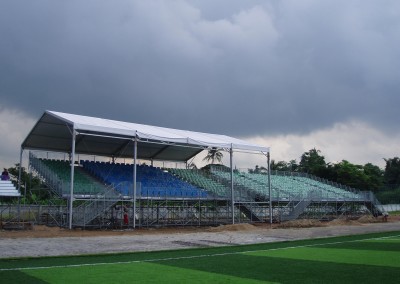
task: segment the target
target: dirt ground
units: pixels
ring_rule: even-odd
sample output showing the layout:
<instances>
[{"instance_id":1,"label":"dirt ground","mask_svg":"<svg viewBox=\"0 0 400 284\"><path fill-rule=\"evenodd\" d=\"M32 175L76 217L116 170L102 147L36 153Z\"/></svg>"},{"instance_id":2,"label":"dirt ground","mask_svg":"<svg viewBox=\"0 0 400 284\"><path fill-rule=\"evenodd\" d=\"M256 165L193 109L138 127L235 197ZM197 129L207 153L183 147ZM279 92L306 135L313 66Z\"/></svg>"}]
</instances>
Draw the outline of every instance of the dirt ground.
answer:
<instances>
[{"instance_id":1,"label":"dirt ground","mask_svg":"<svg viewBox=\"0 0 400 284\"><path fill-rule=\"evenodd\" d=\"M255 225L245 224L226 225L215 227L177 227L171 228L123 230L82 230L78 229L70 230L56 227L34 226L29 230L0 230L0 258L72 255L160 250L246 244L335 236L390 231L400 231L400 216L390 216L388 222L384 222L381 218L376 218L365 216L357 220L337 219L330 222L322 222L314 220L299 220L287 222L280 224L259 224Z\"/></svg>"}]
</instances>

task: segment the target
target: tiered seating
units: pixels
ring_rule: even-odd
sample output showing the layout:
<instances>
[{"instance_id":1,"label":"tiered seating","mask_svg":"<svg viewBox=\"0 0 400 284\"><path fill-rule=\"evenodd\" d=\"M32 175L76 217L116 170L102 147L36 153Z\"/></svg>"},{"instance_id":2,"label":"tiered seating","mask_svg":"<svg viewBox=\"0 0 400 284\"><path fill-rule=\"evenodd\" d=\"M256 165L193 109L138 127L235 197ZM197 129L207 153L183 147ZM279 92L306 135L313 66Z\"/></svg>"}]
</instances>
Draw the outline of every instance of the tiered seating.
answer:
<instances>
[{"instance_id":1,"label":"tiered seating","mask_svg":"<svg viewBox=\"0 0 400 284\"><path fill-rule=\"evenodd\" d=\"M201 171L192 169L187 170L185 169L169 169L170 172L178 176L182 179L196 186L214 194L221 197L225 197L229 195L229 190L222 184L217 182L212 179L205 176Z\"/></svg>"},{"instance_id":2,"label":"tiered seating","mask_svg":"<svg viewBox=\"0 0 400 284\"><path fill-rule=\"evenodd\" d=\"M234 172L233 175L234 180L234 184L247 188L248 190L252 190L259 194L264 193L264 195L267 189L264 184L255 181L250 179L247 179L244 175L240 173ZM229 182L231 178L231 174L230 172L222 171L214 171L213 169L212 173L218 178Z\"/></svg>"},{"instance_id":3,"label":"tiered seating","mask_svg":"<svg viewBox=\"0 0 400 284\"><path fill-rule=\"evenodd\" d=\"M103 188L95 184L95 182L85 175L76 167L74 173L74 194L90 195L99 193L103 191ZM42 162L66 185L63 191L67 192L69 187L71 170L70 163L67 161L57 160L53 160L41 159Z\"/></svg>"},{"instance_id":4,"label":"tiered seating","mask_svg":"<svg viewBox=\"0 0 400 284\"><path fill-rule=\"evenodd\" d=\"M356 194L336 187L305 177L295 176L291 176L271 175L271 183L278 188L289 192L293 195L297 195L302 196L312 195L317 196L324 199L350 199L348 198L356 199L360 197ZM261 174L246 174L249 178L266 181L266 176Z\"/></svg>"},{"instance_id":5,"label":"tiered seating","mask_svg":"<svg viewBox=\"0 0 400 284\"><path fill-rule=\"evenodd\" d=\"M357 194L353 193L331 185L314 180L304 177L295 177L295 179L303 183L311 186L317 189L321 190L325 191L324 192L329 198L342 197L354 199L362 198Z\"/></svg>"},{"instance_id":6,"label":"tiered seating","mask_svg":"<svg viewBox=\"0 0 400 284\"><path fill-rule=\"evenodd\" d=\"M230 171L212 169L211 173L217 178L212 178L199 170L171 169L164 171L159 168L143 165L137 165L137 181L140 185L137 190L137 197L152 197L207 198L208 193L218 197L227 197L230 193L230 189L223 185L230 181ZM326 199L357 199L361 198L358 194L306 177L290 175L271 175L272 197L276 199L287 199L311 196ZM89 173L105 184L111 185L120 193L126 196L133 196L133 165L86 161L81 161L83 168ZM266 174L254 174L239 172L234 172L234 183L260 195L268 195L268 181ZM91 178L81 172L77 166L75 172L74 183L74 193L79 194L92 194L100 191ZM43 159L42 162L56 174L60 179L66 183L70 182L70 167L69 162L65 161ZM217 182L218 178L225 182Z\"/></svg>"},{"instance_id":7,"label":"tiered seating","mask_svg":"<svg viewBox=\"0 0 400 284\"><path fill-rule=\"evenodd\" d=\"M207 197L207 193L193 185L182 180L169 173L158 168L144 165L138 165L136 179L140 186L137 192L137 196L148 197L167 197L190 198L203 198ZM132 196L133 187L132 183L133 177L133 165L123 164L116 164L100 162L86 161L81 161L81 163L87 171L105 183L112 185L121 193L128 196Z\"/></svg>"},{"instance_id":8,"label":"tiered seating","mask_svg":"<svg viewBox=\"0 0 400 284\"><path fill-rule=\"evenodd\" d=\"M307 194L308 190L309 189L302 184L297 182L289 177L282 176L276 175L271 175L271 182L273 190L273 197L285 198L289 199L293 197L302 196ZM253 179L258 181L263 184L264 187L267 186L267 176L262 174L246 174L249 179Z\"/></svg>"},{"instance_id":9,"label":"tiered seating","mask_svg":"<svg viewBox=\"0 0 400 284\"><path fill-rule=\"evenodd\" d=\"M247 187L249 187L254 190L260 194L267 194L268 188L268 182L267 175L260 174L240 173L241 179L238 180ZM278 198L287 199L299 195L299 189L294 186L290 185L289 183L285 184L284 181L280 180L278 176L271 176L271 180L272 196L274 198Z\"/></svg>"}]
</instances>

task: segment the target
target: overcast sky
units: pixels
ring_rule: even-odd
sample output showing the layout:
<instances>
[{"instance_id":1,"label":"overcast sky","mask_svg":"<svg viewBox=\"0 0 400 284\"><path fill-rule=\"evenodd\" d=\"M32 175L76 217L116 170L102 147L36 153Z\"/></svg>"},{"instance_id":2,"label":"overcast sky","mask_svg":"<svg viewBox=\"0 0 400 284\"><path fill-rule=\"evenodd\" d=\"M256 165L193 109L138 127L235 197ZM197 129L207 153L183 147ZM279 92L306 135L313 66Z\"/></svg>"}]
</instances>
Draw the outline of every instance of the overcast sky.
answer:
<instances>
[{"instance_id":1,"label":"overcast sky","mask_svg":"<svg viewBox=\"0 0 400 284\"><path fill-rule=\"evenodd\" d=\"M344 159L361 164L372 162L383 167L383 159L400 155L400 1L338 0L327 1L299 0L272 1L197 0L187 1L79 0L59 1L1 0L0 6L0 129L3 134L0 155L0 165L10 165L19 160L19 146L45 110L51 110L189 130L225 134L272 147L272 157L278 160L298 159L302 153L314 147L321 150L330 162Z\"/></svg>"}]
</instances>

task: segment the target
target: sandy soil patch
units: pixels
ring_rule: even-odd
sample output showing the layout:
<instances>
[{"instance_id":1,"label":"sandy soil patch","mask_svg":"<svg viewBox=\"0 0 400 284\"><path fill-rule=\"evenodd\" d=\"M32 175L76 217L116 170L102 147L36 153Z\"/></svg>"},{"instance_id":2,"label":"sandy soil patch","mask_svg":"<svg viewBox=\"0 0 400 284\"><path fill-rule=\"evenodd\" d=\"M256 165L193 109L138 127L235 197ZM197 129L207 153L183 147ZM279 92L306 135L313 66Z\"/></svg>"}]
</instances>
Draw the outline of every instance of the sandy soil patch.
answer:
<instances>
[{"instance_id":1,"label":"sandy soil patch","mask_svg":"<svg viewBox=\"0 0 400 284\"><path fill-rule=\"evenodd\" d=\"M119 231L69 230L56 227L33 226L32 230L22 231L0 231L0 258L71 255L147 251L190 248L261 243L346 235L390 231L400 231L400 219L391 217L387 223L377 219L369 220L365 218L356 221L343 219L323 223L311 220L302 220L270 225L266 224L239 224L214 227L190 227L150 229L140 229Z\"/></svg>"}]
</instances>

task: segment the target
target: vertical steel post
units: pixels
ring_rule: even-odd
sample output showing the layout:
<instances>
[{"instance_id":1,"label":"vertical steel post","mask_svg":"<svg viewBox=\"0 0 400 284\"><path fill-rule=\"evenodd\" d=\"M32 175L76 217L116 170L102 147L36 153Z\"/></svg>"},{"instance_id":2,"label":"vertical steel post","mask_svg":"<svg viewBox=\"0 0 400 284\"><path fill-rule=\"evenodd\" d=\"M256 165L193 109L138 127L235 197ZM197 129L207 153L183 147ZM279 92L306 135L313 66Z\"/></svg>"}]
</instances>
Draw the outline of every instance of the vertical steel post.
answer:
<instances>
[{"instance_id":1,"label":"vertical steel post","mask_svg":"<svg viewBox=\"0 0 400 284\"><path fill-rule=\"evenodd\" d=\"M133 175L133 228L137 227L136 226L136 198L137 184L136 186L137 178L137 136L135 136L134 145L134 156Z\"/></svg>"},{"instance_id":2,"label":"vertical steel post","mask_svg":"<svg viewBox=\"0 0 400 284\"><path fill-rule=\"evenodd\" d=\"M21 210L20 206L21 192L21 187L22 169L22 163L23 149L21 146L20 157L19 169L18 178L18 191L20 195L19 194L18 201L18 223L20 220ZM26 185L25 188L26 190ZM25 196L26 198L26 195Z\"/></svg>"},{"instance_id":3,"label":"vertical steel post","mask_svg":"<svg viewBox=\"0 0 400 284\"><path fill-rule=\"evenodd\" d=\"M269 219L271 225L273 220L272 215L272 198L271 181L271 177L270 160L270 153L269 150L267 154L268 172L268 182L269 200L269 214L270 218Z\"/></svg>"},{"instance_id":4,"label":"vertical steel post","mask_svg":"<svg viewBox=\"0 0 400 284\"><path fill-rule=\"evenodd\" d=\"M74 170L75 154L76 134L75 128L74 130L73 128L72 137L72 141L71 162L70 184L70 191L69 210L69 229L72 229L72 222L73 209L73 205L74 181Z\"/></svg>"},{"instance_id":5,"label":"vertical steel post","mask_svg":"<svg viewBox=\"0 0 400 284\"><path fill-rule=\"evenodd\" d=\"M235 207L234 198L234 190L233 173L233 149L231 144L230 153L230 161L231 175L230 180L231 178L231 202L232 220L232 224L235 224L235 214L234 205Z\"/></svg>"},{"instance_id":6,"label":"vertical steel post","mask_svg":"<svg viewBox=\"0 0 400 284\"><path fill-rule=\"evenodd\" d=\"M19 165L18 182L18 192L21 193L21 186L22 170L22 161L23 153L23 149L21 146L20 157Z\"/></svg>"}]
</instances>

